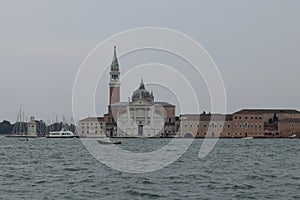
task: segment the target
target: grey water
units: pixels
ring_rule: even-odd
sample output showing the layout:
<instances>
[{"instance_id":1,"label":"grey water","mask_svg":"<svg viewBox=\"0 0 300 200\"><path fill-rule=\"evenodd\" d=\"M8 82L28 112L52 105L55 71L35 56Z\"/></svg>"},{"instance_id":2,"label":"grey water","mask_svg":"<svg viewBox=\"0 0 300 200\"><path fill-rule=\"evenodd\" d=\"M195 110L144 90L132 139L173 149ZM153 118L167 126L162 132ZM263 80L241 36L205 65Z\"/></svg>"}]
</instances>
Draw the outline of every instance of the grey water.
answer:
<instances>
[{"instance_id":1,"label":"grey water","mask_svg":"<svg viewBox=\"0 0 300 200\"><path fill-rule=\"evenodd\" d=\"M220 139L215 147L205 158L201 159L197 156L203 139L196 139L186 153L179 159L167 167L157 171L143 174L133 174L117 171L108 167L95 159L82 144L80 139L52 139L40 138L21 141L15 138L8 138L0 137L0 199L300 199L300 140L278 139L256 139L252 140L230 139ZM122 143L119 147L136 152L143 152L152 151L171 141L167 139L121 139Z\"/></svg>"}]
</instances>

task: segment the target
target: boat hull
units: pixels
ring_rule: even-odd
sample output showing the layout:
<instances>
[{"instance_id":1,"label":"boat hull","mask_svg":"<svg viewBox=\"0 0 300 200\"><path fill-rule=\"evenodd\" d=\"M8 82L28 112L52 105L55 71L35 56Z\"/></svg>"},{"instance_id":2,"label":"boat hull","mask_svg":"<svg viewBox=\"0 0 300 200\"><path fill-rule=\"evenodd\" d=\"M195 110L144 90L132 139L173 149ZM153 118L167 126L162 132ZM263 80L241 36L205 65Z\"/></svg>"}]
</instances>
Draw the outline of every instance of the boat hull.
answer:
<instances>
[{"instance_id":1,"label":"boat hull","mask_svg":"<svg viewBox=\"0 0 300 200\"><path fill-rule=\"evenodd\" d=\"M75 135L73 136L46 136L46 138L78 138L80 137Z\"/></svg>"},{"instance_id":2,"label":"boat hull","mask_svg":"<svg viewBox=\"0 0 300 200\"><path fill-rule=\"evenodd\" d=\"M252 137L246 137L241 139L248 140L255 139Z\"/></svg>"},{"instance_id":3,"label":"boat hull","mask_svg":"<svg viewBox=\"0 0 300 200\"><path fill-rule=\"evenodd\" d=\"M98 140L96 141L100 144L108 145L117 144L121 144L121 142L119 141L112 142L110 141L106 141Z\"/></svg>"}]
</instances>

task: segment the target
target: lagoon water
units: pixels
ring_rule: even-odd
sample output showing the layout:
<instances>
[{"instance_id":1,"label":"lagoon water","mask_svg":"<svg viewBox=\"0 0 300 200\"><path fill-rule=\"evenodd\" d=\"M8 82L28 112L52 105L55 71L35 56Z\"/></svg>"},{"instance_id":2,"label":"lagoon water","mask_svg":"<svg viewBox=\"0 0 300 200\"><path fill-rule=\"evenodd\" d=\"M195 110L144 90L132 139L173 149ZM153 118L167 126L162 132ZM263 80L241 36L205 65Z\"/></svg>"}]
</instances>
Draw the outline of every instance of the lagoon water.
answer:
<instances>
[{"instance_id":1,"label":"lagoon water","mask_svg":"<svg viewBox=\"0 0 300 200\"><path fill-rule=\"evenodd\" d=\"M195 140L187 152L178 160L167 167L155 172L143 174L133 174L117 171L106 166L92 157L82 144L80 139L52 139L40 138L22 142L17 139L0 137L0 199L300 199L300 140L278 139L257 139L251 140L229 139L221 139L210 154L202 160L198 158L199 147L204 140L199 139ZM153 150L169 142L169 139L122 139L121 147L135 152Z\"/></svg>"}]
</instances>

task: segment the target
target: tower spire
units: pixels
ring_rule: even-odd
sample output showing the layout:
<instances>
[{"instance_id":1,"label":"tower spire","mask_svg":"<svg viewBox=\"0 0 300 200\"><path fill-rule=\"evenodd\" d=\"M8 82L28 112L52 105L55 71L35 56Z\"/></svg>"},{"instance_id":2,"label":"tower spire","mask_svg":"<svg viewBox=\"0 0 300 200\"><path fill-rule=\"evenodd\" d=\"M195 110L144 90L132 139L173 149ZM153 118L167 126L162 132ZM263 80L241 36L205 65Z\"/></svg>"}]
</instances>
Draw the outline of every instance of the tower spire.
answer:
<instances>
[{"instance_id":1,"label":"tower spire","mask_svg":"<svg viewBox=\"0 0 300 200\"><path fill-rule=\"evenodd\" d=\"M111 66L111 70L114 71L118 71L119 69L119 65L117 56L116 51L116 46L114 46L114 51L113 58Z\"/></svg>"},{"instance_id":2,"label":"tower spire","mask_svg":"<svg viewBox=\"0 0 300 200\"><path fill-rule=\"evenodd\" d=\"M110 105L112 104L120 101L120 80L119 82L120 76L119 65L116 50L116 46L114 46L114 50L113 57L111 65L110 73L110 81L109 85L110 89L109 104Z\"/></svg>"}]
</instances>

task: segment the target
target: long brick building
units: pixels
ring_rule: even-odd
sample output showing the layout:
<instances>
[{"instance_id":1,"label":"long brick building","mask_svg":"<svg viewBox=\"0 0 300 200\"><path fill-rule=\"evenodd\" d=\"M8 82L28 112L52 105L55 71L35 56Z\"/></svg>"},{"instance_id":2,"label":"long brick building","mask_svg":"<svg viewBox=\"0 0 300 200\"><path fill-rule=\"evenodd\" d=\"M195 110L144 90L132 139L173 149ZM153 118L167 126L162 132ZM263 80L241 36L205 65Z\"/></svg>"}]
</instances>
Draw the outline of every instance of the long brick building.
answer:
<instances>
[{"instance_id":1,"label":"long brick building","mask_svg":"<svg viewBox=\"0 0 300 200\"><path fill-rule=\"evenodd\" d=\"M300 112L296 110L282 109L244 109L229 115L213 114L205 114L205 113L197 115L186 114L180 116L180 127L179 131L181 137L187 137L191 136L198 137L216 137L220 136L222 138L237 138L252 137L256 138L283 137L289 137L295 135L300 138Z\"/></svg>"}]
</instances>

